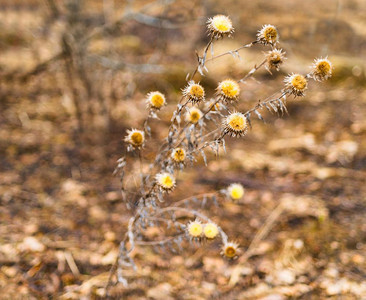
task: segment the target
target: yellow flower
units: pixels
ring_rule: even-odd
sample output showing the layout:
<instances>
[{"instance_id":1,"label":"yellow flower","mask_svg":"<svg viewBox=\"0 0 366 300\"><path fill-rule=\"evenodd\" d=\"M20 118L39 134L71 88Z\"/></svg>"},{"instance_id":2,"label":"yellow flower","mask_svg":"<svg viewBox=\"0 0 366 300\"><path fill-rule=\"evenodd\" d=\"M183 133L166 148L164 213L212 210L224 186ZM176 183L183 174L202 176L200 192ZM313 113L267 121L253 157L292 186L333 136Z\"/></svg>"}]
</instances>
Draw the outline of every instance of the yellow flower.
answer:
<instances>
[{"instance_id":1,"label":"yellow flower","mask_svg":"<svg viewBox=\"0 0 366 300\"><path fill-rule=\"evenodd\" d=\"M257 35L257 40L258 42L266 45L267 44L275 45L278 41L278 36L279 38L278 32L275 26L271 25L264 25L261 30L260 29Z\"/></svg>"},{"instance_id":2,"label":"yellow flower","mask_svg":"<svg viewBox=\"0 0 366 300\"><path fill-rule=\"evenodd\" d=\"M229 259L233 259L237 257L239 251L238 246L239 245L233 242L227 242L223 245L221 253L224 256Z\"/></svg>"},{"instance_id":3,"label":"yellow flower","mask_svg":"<svg viewBox=\"0 0 366 300\"><path fill-rule=\"evenodd\" d=\"M238 98L240 93L240 89L239 84L235 81L231 79L227 79L219 83L217 90L218 96L219 96L221 100L228 101L236 101Z\"/></svg>"},{"instance_id":4,"label":"yellow flower","mask_svg":"<svg viewBox=\"0 0 366 300\"><path fill-rule=\"evenodd\" d=\"M235 112L226 117L223 123L224 131L225 134L228 134L234 137L237 136L237 137L244 136L247 132L248 127L246 118L245 117L242 113L236 112Z\"/></svg>"},{"instance_id":5,"label":"yellow flower","mask_svg":"<svg viewBox=\"0 0 366 300\"><path fill-rule=\"evenodd\" d=\"M212 18L209 18L207 22L208 29L211 36L217 39L221 38L225 35L230 36L234 31L234 29L231 21L229 17L222 15L217 15Z\"/></svg>"},{"instance_id":6,"label":"yellow flower","mask_svg":"<svg viewBox=\"0 0 366 300\"><path fill-rule=\"evenodd\" d=\"M190 122L191 123L196 124L201 118L203 114L202 113L198 108L194 107L192 107L186 114L186 121Z\"/></svg>"},{"instance_id":7,"label":"yellow flower","mask_svg":"<svg viewBox=\"0 0 366 300\"><path fill-rule=\"evenodd\" d=\"M200 221L196 220L197 221L192 221L188 224L187 229L188 232L191 237L196 238L197 238L201 236L203 231L203 227Z\"/></svg>"},{"instance_id":8,"label":"yellow flower","mask_svg":"<svg viewBox=\"0 0 366 300\"><path fill-rule=\"evenodd\" d=\"M312 75L314 79L315 80L320 81L325 80L331 77L332 75L332 71L333 67L331 62L326 58L321 58L319 59L315 59L313 64L312 67Z\"/></svg>"},{"instance_id":9,"label":"yellow flower","mask_svg":"<svg viewBox=\"0 0 366 300\"><path fill-rule=\"evenodd\" d=\"M204 227L204 233L205 237L209 239L213 239L218 235L219 231L217 225L213 223L206 223Z\"/></svg>"},{"instance_id":10,"label":"yellow flower","mask_svg":"<svg viewBox=\"0 0 366 300\"><path fill-rule=\"evenodd\" d=\"M243 186L242 185L238 183L233 183L235 184L231 184L228 188L228 193L231 199L234 200L238 200L242 198L244 194L245 191Z\"/></svg>"},{"instance_id":11,"label":"yellow flower","mask_svg":"<svg viewBox=\"0 0 366 300\"><path fill-rule=\"evenodd\" d=\"M267 68L270 69L276 69L278 72L280 68L280 66L284 61L286 58L284 57L285 53L286 52L282 52L282 49L274 49L272 50L267 52L266 54L267 64Z\"/></svg>"},{"instance_id":12,"label":"yellow flower","mask_svg":"<svg viewBox=\"0 0 366 300\"><path fill-rule=\"evenodd\" d=\"M144 132L136 129L130 129L132 130L127 130L127 135L124 140L128 143L132 145L133 147L138 148L142 146L145 140L145 137Z\"/></svg>"},{"instance_id":13,"label":"yellow flower","mask_svg":"<svg viewBox=\"0 0 366 300\"><path fill-rule=\"evenodd\" d=\"M205 91L203 87L199 84L194 82L195 81L190 81L187 86L183 89L183 95L189 99L192 103L198 103L204 100L205 98Z\"/></svg>"},{"instance_id":14,"label":"yellow flower","mask_svg":"<svg viewBox=\"0 0 366 300\"><path fill-rule=\"evenodd\" d=\"M154 109L158 110L164 106L165 104L166 106L166 100L164 94L161 93L157 91L155 91L147 94L147 97L146 102L149 107Z\"/></svg>"},{"instance_id":15,"label":"yellow flower","mask_svg":"<svg viewBox=\"0 0 366 300\"><path fill-rule=\"evenodd\" d=\"M175 179L173 175L167 172L164 172L157 174L155 178L156 179L156 183L159 187L165 191L169 191L173 189L174 188L176 183Z\"/></svg>"},{"instance_id":16,"label":"yellow flower","mask_svg":"<svg viewBox=\"0 0 366 300\"><path fill-rule=\"evenodd\" d=\"M176 148L172 151L171 156L171 157L175 162L179 163L184 162L184 161L186 157L186 153L184 149L182 148Z\"/></svg>"},{"instance_id":17,"label":"yellow flower","mask_svg":"<svg viewBox=\"0 0 366 300\"><path fill-rule=\"evenodd\" d=\"M303 96L307 87L308 84L306 79L305 76L298 74L291 74L287 76L284 81L287 89L289 89L290 92L296 96Z\"/></svg>"}]
</instances>

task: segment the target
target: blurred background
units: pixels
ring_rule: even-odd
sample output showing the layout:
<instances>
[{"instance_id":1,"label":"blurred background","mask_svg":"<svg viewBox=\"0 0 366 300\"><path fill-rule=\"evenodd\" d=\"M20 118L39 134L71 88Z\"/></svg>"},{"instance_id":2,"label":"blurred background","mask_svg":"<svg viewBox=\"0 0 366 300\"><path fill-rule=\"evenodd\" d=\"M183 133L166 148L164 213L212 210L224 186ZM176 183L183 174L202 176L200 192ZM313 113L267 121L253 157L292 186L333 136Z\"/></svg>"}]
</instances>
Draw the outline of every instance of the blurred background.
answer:
<instances>
[{"instance_id":1,"label":"blurred background","mask_svg":"<svg viewBox=\"0 0 366 300\"><path fill-rule=\"evenodd\" d=\"M156 147L165 136L174 105L179 100L186 76L196 65L195 49L201 53L208 40L205 23L208 17L218 14L230 15L235 29L234 37L215 42L214 53L219 54L252 42L263 24L274 24L280 32L280 47L286 51L287 59L281 71L269 74L264 68L242 86L241 109L248 109L280 88L285 75L292 72L307 73L315 57L328 57L334 65L334 76L326 83L311 83L305 97L288 100L289 115L282 117L264 113L267 124L254 121L252 131L243 139L228 139L228 153L218 160L212 155L206 168L202 162L183 173L176 192L169 199L173 202L188 196L185 191L191 190L196 194L222 188L233 182L241 182L247 191L241 203L222 203L223 209L213 208L206 212L245 249L257 231L280 201L289 201L295 206L283 213L274 225L269 236L260 243L258 253L246 263L227 262L219 256L219 244L186 247L183 254L144 248L133 254L140 268L138 272L129 274L130 287L114 286L111 294L117 299L337 299L363 299L366 295L366 216L366 79L366 2L362 0L293 1L289 0L220 1L70 0L0 0L0 297L6 299L38 299L58 297L73 299L103 297L104 288L131 213L121 201L119 179L111 176L117 160L124 152L123 138L127 128L140 126L147 114L144 100L146 93L156 89L164 92L171 104L160 115L161 121L152 121L152 141L147 145L146 158L154 158ZM229 55L207 64L209 72L201 81L212 94L219 81L230 77L239 79L263 59L264 47L256 46L240 52L240 60ZM152 231L151 236L159 236L159 232Z\"/></svg>"}]
</instances>

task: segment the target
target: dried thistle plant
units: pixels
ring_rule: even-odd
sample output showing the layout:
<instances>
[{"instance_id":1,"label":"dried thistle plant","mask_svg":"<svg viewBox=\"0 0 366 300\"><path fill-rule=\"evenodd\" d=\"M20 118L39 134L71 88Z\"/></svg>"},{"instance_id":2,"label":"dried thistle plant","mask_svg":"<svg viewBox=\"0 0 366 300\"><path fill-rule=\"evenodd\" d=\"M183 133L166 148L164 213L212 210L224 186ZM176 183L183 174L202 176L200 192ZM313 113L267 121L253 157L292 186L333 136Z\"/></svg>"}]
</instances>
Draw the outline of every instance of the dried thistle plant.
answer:
<instances>
[{"instance_id":1,"label":"dried thistle plant","mask_svg":"<svg viewBox=\"0 0 366 300\"><path fill-rule=\"evenodd\" d=\"M112 270L108 287L117 273L117 281L127 285L124 270L136 267L130 254L136 246L149 246L176 250L186 246L186 242L199 242L217 239L221 241L222 247L217 251L228 259L236 259L241 252L237 243L231 240L222 228L198 209L191 208L198 202L202 209L209 200L217 204L217 199L238 201L245 195L245 189L240 183L233 183L224 190L186 198L169 205L164 201L166 193L172 193L177 185L180 172L189 166L193 166L197 158L201 155L207 165L205 150L210 149L217 153L221 149L225 150L225 139L232 137L244 137L251 128L252 115L256 115L263 122L261 111L265 109L280 116L286 113L286 101L289 96L300 97L304 96L310 79L321 81L332 76L332 65L327 58L316 59L308 74L290 74L284 78L284 86L276 93L246 111L238 111L233 107L240 99L240 84L244 82L263 66L269 71L274 69L278 71L285 59L285 52L277 47L279 35L275 25L264 25L259 31L255 41L237 49L207 58L209 48L217 40L233 34L234 28L229 17L218 15L208 20L207 26L210 39L201 56L197 56L198 64L193 73L187 75L187 85L182 90L182 96L173 113L167 135L157 152L155 159L149 163L148 171L143 171L143 154L145 141L145 133L150 136L149 118L157 118L159 111L169 104L169 98L157 91L148 93L146 101L149 112L141 130L136 129L128 130L125 139L127 150L139 158L141 167L138 171L140 182L140 190L128 190L125 186L126 157L119 159L115 174L120 174L123 198L129 208L133 208L133 215L130 219L125 237L120 244L119 256ZM204 87L194 79L198 71L203 77L207 71L206 63L231 53L235 58L241 49L252 47L258 45L271 48L264 54L263 62L253 67L242 79L227 79L218 83L217 88L210 97ZM149 226L157 226L166 230L165 238L158 240L147 240L145 233ZM263 238L261 231L257 236Z\"/></svg>"}]
</instances>

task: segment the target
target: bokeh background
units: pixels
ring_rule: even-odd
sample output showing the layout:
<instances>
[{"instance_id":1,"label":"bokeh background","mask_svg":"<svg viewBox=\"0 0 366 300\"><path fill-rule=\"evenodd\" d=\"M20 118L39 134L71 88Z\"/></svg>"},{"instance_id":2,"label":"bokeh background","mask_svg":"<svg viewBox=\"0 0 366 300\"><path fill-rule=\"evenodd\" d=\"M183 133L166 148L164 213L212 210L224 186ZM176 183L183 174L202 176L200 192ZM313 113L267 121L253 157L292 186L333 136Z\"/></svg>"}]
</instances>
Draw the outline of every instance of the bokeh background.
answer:
<instances>
[{"instance_id":1,"label":"bokeh background","mask_svg":"<svg viewBox=\"0 0 366 300\"><path fill-rule=\"evenodd\" d=\"M210 154L207 168L201 161L182 174L177 190L168 200L173 202L191 195L223 188L233 182L241 182L247 191L241 203L222 202L220 208L211 207L204 212L217 222L245 249L257 231L279 203L290 203L259 245L257 254L244 263L224 261L219 254L220 244L188 245L181 254L159 249L140 248L133 254L140 270L128 273L129 287L114 286L110 295L119 299L366 299L366 169L366 25L364 0L195 1L37 0L0 0L0 297L4 299L83 299L103 297L109 271L118 253L118 245L126 230L126 223L131 215L121 200L119 180L111 175L117 160L124 152L123 138L127 128L140 126L146 116L144 97L150 90L159 90L167 94L170 105L160 114L161 120L152 122L153 138L147 146L146 158L154 157L156 147L167 132L170 116L184 86L186 75L196 64L195 50L201 52L208 40L205 25L207 18L219 13L229 15L235 27L234 37L215 43L214 52L218 54L251 42L262 24L274 24L280 32L280 46L286 51L287 59L281 71L271 75L265 70L260 71L243 86L241 109L247 109L279 88L285 75L291 72L307 73L314 58L327 55L334 65L334 76L326 83L311 83L306 97L288 101L289 115L282 117L265 113L266 124L254 121L252 131L244 138L227 140L228 153L217 159ZM213 93L218 81L227 77L240 78L263 59L263 47L254 47L240 52L241 60L230 55L208 64L209 73L200 81ZM148 233L152 237L160 237L157 228Z\"/></svg>"}]
</instances>

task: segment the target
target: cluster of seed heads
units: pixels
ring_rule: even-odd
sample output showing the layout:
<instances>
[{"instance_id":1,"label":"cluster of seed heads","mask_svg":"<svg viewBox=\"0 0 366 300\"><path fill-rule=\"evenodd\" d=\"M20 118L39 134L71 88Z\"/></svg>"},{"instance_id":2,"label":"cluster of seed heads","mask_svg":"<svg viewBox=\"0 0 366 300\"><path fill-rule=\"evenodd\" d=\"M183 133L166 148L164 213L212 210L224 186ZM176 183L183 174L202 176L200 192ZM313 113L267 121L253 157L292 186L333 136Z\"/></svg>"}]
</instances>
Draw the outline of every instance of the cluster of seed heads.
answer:
<instances>
[{"instance_id":1,"label":"cluster of seed heads","mask_svg":"<svg viewBox=\"0 0 366 300\"><path fill-rule=\"evenodd\" d=\"M178 202L167 206L163 204L165 195L177 187L179 172L196 161L197 156L201 155L206 163L205 150L210 148L217 153L220 147L225 148L225 136L242 137L246 135L251 127L251 117L253 113L263 121L260 111L264 109L280 114L286 112L286 98L291 95L298 97L304 96L310 79L321 81L331 78L333 66L327 58L315 59L310 72L306 75L291 73L285 77L283 87L276 95L258 103L246 112L237 111L234 107L240 100L241 84L263 66L270 72L274 70L279 71L286 58L283 49L278 48L279 36L277 28L272 25L265 25L259 30L255 41L238 49L210 58L210 60L228 54L239 56L237 51L257 45L271 48L265 53L263 62L252 69L245 77L238 80L231 78L220 81L211 98L201 83L193 79L198 71L203 76L206 68L208 49L216 40L231 36L235 31L230 17L218 15L208 19L207 27L210 40L206 47L202 56L198 56L198 65L195 71L187 76L187 84L182 90L182 97L173 113L167 137L158 151L155 160L150 164L148 173L140 173L141 182L140 191L130 193L122 186L127 204L133 204L135 208L134 215L130 220L126 237L122 243L118 262L119 280L123 282L122 267L131 265L129 254L135 245L157 245L161 247L167 245L173 250L175 245L180 245L184 239L191 241L213 240L220 237L222 243L221 254L229 259L236 258L240 252L238 244L229 240L225 232L215 223L197 210L180 207ZM142 129L129 129L124 140L127 144L127 150L138 154L142 164L142 152L146 143L145 134L151 136L151 130L148 124L148 118L157 118L157 113L168 104L167 96L158 91L147 93L146 102L149 115ZM159 241L144 241L144 230L149 226L161 225L163 223L176 230L175 234ZM244 187L239 183L234 183L217 194L238 202L244 195ZM117 170L121 175L122 183L126 161L123 157L119 162ZM180 222L183 216L194 218L187 222ZM128 241L131 249L126 249Z\"/></svg>"}]
</instances>

